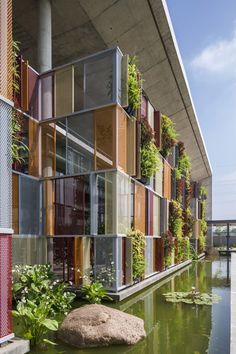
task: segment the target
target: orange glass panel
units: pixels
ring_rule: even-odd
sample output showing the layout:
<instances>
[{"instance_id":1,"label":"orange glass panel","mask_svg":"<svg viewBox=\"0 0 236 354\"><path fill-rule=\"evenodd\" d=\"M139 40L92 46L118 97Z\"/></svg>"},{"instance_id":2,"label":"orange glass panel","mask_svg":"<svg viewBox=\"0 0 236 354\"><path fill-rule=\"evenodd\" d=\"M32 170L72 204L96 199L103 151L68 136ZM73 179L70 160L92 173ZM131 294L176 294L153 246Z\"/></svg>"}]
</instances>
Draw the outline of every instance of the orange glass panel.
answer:
<instances>
[{"instance_id":1,"label":"orange glass panel","mask_svg":"<svg viewBox=\"0 0 236 354\"><path fill-rule=\"evenodd\" d=\"M54 208L55 200L54 185L54 181L50 180L45 180L44 185L44 195L45 221L45 232L47 236L50 236L54 235L54 221L55 213Z\"/></svg>"},{"instance_id":2,"label":"orange glass panel","mask_svg":"<svg viewBox=\"0 0 236 354\"><path fill-rule=\"evenodd\" d=\"M132 119L127 119L127 173L131 176L135 176L136 174L136 120Z\"/></svg>"},{"instance_id":3,"label":"orange glass panel","mask_svg":"<svg viewBox=\"0 0 236 354\"><path fill-rule=\"evenodd\" d=\"M12 177L12 225L14 232L14 234L19 234L19 176L15 174L13 174Z\"/></svg>"},{"instance_id":4,"label":"orange glass panel","mask_svg":"<svg viewBox=\"0 0 236 354\"><path fill-rule=\"evenodd\" d=\"M169 164L164 160L163 169L163 195L165 199L171 200L171 168Z\"/></svg>"},{"instance_id":5,"label":"orange glass panel","mask_svg":"<svg viewBox=\"0 0 236 354\"><path fill-rule=\"evenodd\" d=\"M54 176L55 174L56 162L56 127L54 123L50 123L52 124L46 124L42 125L42 175L45 177Z\"/></svg>"},{"instance_id":6,"label":"orange glass panel","mask_svg":"<svg viewBox=\"0 0 236 354\"><path fill-rule=\"evenodd\" d=\"M29 143L29 163L28 167L29 171L29 175L38 176L39 174L39 127L38 123L37 123L31 119L29 119L28 135Z\"/></svg>"},{"instance_id":7,"label":"orange glass panel","mask_svg":"<svg viewBox=\"0 0 236 354\"><path fill-rule=\"evenodd\" d=\"M143 232L144 233L145 233L146 217L146 193L145 187L139 184L135 184L135 196L134 215L134 228Z\"/></svg>"},{"instance_id":8,"label":"orange glass panel","mask_svg":"<svg viewBox=\"0 0 236 354\"><path fill-rule=\"evenodd\" d=\"M127 117L125 112L121 107L117 107L118 119L118 166L126 172L127 170Z\"/></svg>"},{"instance_id":9,"label":"orange glass panel","mask_svg":"<svg viewBox=\"0 0 236 354\"><path fill-rule=\"evenodd\" d=\"M94 111L94 126L95 132L94 136L95 140L94 144L95 148L95 169L103 169L112 168L116 166L116 138L115 129L116 111L115 106L111 106L100 109Z\"/></svg>"},{"instance_id":10,"label":"orange glass panel","mask_svg":"<svg viewBox=\"0 0 236 354\"><path fill-rule=\"evenodd\" d=\"M74 66L70 66L63 69L56 71L55 70L54 85L54 98L55 106L54 110L55 114L56 117L63 116L70 113L74 112Z\"/></svg>"}]
</instances>

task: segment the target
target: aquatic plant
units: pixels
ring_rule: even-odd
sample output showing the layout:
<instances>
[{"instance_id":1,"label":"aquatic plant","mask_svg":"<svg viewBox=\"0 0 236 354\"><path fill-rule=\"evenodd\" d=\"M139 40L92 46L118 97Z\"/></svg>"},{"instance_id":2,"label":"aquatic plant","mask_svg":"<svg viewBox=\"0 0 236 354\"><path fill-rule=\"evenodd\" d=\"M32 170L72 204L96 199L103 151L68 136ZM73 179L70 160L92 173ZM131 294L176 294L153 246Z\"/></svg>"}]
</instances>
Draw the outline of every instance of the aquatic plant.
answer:
<instances>
[{"instance_id":1,"label":"aquatic plant","mask_svg":"<svg viewBox=\"0 0 236 354\"><path fill-rule=\"evenodd\" d=\"M204 305L211 305L217 303L221 300L221 298L218 294L202 293L198 292L195 287L192 287L192 290L189 292L173 292L162 294L164 295L167 302L178 303L182 302L183 303L189 304Z\"/></svg>"},{"instance_id":2,"label":"aquatic plant","mask_svg":"<svg viewBox=\"0 0 236 354\"><path fill-rule=\"evenodd\" d=\"M100 304L102 300L112 300L112 298L107 295L107 291L106 291L101 283L97 282L93 282L93 283L85 285L82 288L82 292L84 297L89 303L94 304Z\"/></svg>"}]
</instances>

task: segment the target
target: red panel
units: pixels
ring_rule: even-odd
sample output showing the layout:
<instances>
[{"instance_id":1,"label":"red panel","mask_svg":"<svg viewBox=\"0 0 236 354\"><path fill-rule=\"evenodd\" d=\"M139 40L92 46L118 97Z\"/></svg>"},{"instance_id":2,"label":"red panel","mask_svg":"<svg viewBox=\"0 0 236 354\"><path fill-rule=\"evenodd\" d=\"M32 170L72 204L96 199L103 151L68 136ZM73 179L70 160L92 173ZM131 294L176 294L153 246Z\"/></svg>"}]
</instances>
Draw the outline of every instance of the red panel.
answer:
<instances>
[{"instance_id":1,"label":"red panel","mask_svg":"<svg viewBox=\"0 0 236 354\"><path fill-rule=\"evenodd\" d=\"M12 300L11 296L12 276L11 270L12 248L12 236L10 235L0 234L0 338L4 337L12 333L11 309Z\"/></svg>"}]
</instances>

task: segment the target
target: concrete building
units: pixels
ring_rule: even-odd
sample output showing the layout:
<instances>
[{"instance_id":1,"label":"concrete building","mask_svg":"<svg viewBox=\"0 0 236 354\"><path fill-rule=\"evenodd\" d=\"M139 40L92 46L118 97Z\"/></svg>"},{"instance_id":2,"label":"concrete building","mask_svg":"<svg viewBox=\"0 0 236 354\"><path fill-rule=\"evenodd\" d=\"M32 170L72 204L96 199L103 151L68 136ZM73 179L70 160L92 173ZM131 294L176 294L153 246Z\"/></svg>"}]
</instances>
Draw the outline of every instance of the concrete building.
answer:
<instances>
[{"instance_id":1,"label":"concrete building","mask_svg":"<svg viewBox=\"0 0 236 354\"><path fill-rule=\"evenodd\" d=\"M195 249L200 231L202 202L198 192L200 185L205 185L208 191L207 206L207 218L211 220L212 206L212 171L165 1L161 0L106 0L102 1L82 0L70 0L70 7L66 1L32 0L13 1L13 39L20 42L20 54L18 58L20 91L12 98L11 89L3 91L6 81L11 86L11 58L6 54L4 40L11 49L11 38L7 36L6 28L11 37L11 1L1 0L1 43L0 48L1 64L1 106L11 113L12 107L21 125L20 141L29 148L21 152L21 162L13 163L13 176L11 181L9 135L0 136L0 146L8 146L7 159L1 158L0 185L0 231L4 236L14 229L13 244L13 263L28 264L51 262L59 278L70 281L76 286L80 286L85 275L103 282L109 291L116 293L134 284L132 240L126 235L132 226L145 234L145 279L164 269L164 244L163 235L169 230L169 204L177 198L175 171L178 164L178 143L173 144L169 157L160 156L161 166L146 185L141 178L140 161L141 127L142 121L146 120L155 134L157 148L161 148L161 114L168 115L175 124L179 140L183 142L192 162L191 175L192 186L191 206L195 224L193 231ZM128 111L129 102L128 89L128 55L138 57L138 67L143 79L142 88L142 104L135 114ZM2 205L11 201L11 184L13 190L11 223L11 206L7 207L8 214L1 217ZM187 209L185 187L181 191L181 207L184 213ZM10 245L8 255L2 262L9 265ZM6 17L2 9L8 12L8 23L4 22ZM211 234L208 235L208 246L212 244ZM177 262L173 253L171 266ZM4 72L8 73L8 81L2 76ZM185 178L180 179L185 186ZM5 129L0 129L2 135Z\"/></svg>"}]
</instances>

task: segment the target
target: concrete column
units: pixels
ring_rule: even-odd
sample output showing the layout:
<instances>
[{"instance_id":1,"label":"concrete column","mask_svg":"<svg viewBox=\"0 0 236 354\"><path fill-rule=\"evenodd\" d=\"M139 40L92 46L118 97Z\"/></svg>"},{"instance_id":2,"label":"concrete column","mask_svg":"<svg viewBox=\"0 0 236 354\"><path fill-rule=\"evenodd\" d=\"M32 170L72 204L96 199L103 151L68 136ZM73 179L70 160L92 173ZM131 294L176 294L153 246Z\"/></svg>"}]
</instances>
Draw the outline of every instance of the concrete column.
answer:
<instances>
[{"instance_id":1,"label":"concrete column","mask_svg":"<svg viewBox=\"0 0 236 354\"><path fill-rule=\"evenodd\" d=\"M52 65L52 21L51 0L39 0L38 3L38 60L38 69L40 73L51 69Z\"/></svg>"}]
</instances>

